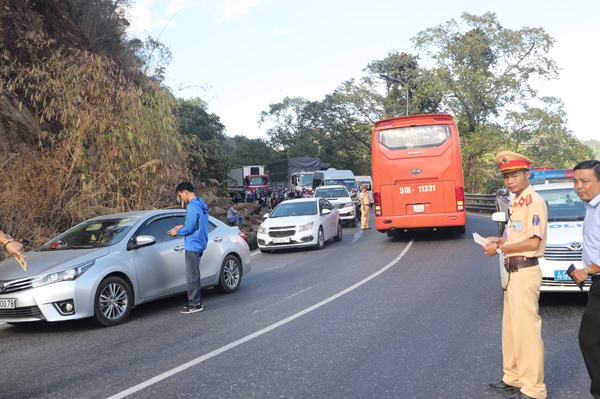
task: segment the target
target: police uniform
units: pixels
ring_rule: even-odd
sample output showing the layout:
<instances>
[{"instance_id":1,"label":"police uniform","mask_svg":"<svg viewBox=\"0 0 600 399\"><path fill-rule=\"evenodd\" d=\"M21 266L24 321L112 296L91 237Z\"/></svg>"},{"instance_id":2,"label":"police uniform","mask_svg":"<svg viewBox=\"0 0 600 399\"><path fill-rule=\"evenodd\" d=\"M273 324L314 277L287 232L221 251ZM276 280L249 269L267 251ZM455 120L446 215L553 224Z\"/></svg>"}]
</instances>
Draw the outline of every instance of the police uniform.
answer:
<instances>
[{"instance_id":1,"label":"police uniform","mask_svg":"<svg viewBox=\"0 0 600 399\"><path fill-rule=\"evenodd\" d=\"M364 229L368 229L370 209L370 199L368 193L365 191L361 191L359 198L359 199L361 206L361 228Z\"/></svg>"},{"instance_id":2,"label":"police uniform","mask_svg":"<svg viewBox=\"0 0 600 399\"><path fill-rule=\"evenodd\" d=\"M504 374L502 381L507 384L521 389L521 393L533 398L547 398L547 393L544 378L544 352L541 329L542 321L539 315L539 299L542 276L538 258L542 257L546 246L547 208L544 199L529 185L512 202L511 215L508 227L508 237L503 245L520 242L536 236L542 240L536 251L505 252L504 256L508 258L510 264L509 279L504 298L504 306L502 322L502 345ZM510 152L500 152L494 161L500 168L501 174L523 169L528 169L533 162L522 155Z\"/></svg>"}]
</instances>

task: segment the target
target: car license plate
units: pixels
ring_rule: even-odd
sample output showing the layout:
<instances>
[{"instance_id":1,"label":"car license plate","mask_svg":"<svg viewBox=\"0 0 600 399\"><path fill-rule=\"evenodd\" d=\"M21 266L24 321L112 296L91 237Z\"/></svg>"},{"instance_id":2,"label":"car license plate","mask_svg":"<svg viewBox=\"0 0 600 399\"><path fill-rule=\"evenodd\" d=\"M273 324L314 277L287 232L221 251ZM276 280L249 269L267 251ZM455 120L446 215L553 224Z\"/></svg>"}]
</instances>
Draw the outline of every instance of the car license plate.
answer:
<instances>
[{"instance_id":1,"label":"car license plate","mask_svg":"<svg viewBox=\"0 0 600 399\"><path fill-rule=\"evenodd\" d=\"M0 309L14 309L16 305L16 299L12 298L13 299L0 299Z\"/></svg>"},{"instance_id":2,"label":"car license plate","mask_svg":"<svg viewBox=\"0 0 600 399\"><path fill-rule=\"evenodd\" d=\"M273 238L273 243L289 243L291 241L290 237L287 237L283 238Z\"/></svg>"},{"instance_id":3,"label":"car license plate","mask_svg":"<svg viewBox=\"0 0 600 399\"><path fill-rule=\"evenodd\" d=\"M566 270L554 270L554 279L557 280L571 280L571 278L567 275Z\"/></svg>"},{"instance_id":4,"label":"car license plate","mask_svg":"<svg viewBox=\"0 0 600 399\"><path fill-rule=\"evenodd\" d=\"M554 273L554 279L557 281L571 280L571 279L566 272L566 270L555 270ZM591 277L590 277L586 280L591 280Z\"/></svg>"},{"instance_id":5,"label":"car license plate","mask_svg":"<svg viewBox=\"0 0 600 399\"><path fill-rule=\"evenodd\" d=\"M417 205L413 205L413 212L416 213L423 213L425 211L425 207L424 204L415 204Z\"/></svg>"}]
</instances>

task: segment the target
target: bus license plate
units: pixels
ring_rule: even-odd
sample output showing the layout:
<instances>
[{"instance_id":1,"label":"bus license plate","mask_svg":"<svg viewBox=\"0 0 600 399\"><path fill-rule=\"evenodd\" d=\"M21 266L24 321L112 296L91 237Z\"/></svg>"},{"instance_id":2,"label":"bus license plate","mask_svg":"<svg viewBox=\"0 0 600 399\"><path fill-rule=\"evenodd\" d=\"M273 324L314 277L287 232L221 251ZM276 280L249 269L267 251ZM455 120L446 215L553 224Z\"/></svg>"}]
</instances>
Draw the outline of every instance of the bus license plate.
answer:
<instances>
[{"instance_id":1,"label":"bus license plate","mask_svg":"<svg viewBox=\"0 0 600 399\"><path fill-rule=\"evenodd\" d=\"M416 213L423 213L425 210L425 205L423 204L415 204L417 205L413 205L413 212Z\"/></svg>"},{"instance_id":2,"label":"bus license plate","mask_svg":"<svg viewBox=\"0 0 600 399\"><path fill-rule=\"evenodd\" d=\"M289 243L291 241L290 237L287 237L283 238L273 238L273 243Z\"/></svg>"},{"instance_id":3,"label":"bus license plate","mask_svg":"<svg viewBox=\"0 0 600 399\"><path fill-rule=\"evenodd\" d=\"M13 299L0 299L0 309L14 309L16 305L16 299L12 298Z\"/></svg>"}]
</instances>

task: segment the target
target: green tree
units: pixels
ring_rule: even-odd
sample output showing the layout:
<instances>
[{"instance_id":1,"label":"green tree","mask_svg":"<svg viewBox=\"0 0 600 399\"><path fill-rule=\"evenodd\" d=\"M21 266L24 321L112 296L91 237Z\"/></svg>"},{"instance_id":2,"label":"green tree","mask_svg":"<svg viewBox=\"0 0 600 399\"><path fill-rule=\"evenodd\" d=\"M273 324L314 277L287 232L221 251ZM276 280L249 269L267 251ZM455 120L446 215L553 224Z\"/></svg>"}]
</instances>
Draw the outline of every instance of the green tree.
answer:
<instances>
[{"instance_id":1,"label":"green tree","mask_svg":"<svg viewBox=\"0 0 600 399\"><path fill-rule=\"evenodd\" d=\"M253 139L238 135L232 138L233 148L230 154L231 160L232 162L231 167L238 167L246 165L266 165L271 162L279 159L279 156L275 150L273 150L267 141L261 138Z\"/></svg>"},{"instance_id":2,"label":"green tree","mask_svg":"<svg viewBox=\"0 0 600 399\"><path fill-rule=\"evenodd\" d=\"M307 111L310 101L299 97L292 98L286 97L279 103L269 105L269 110L261 112L259 123L261 126L265 124L271 125L267 130L267 134L270 138L270 143L273 148L278 151L282 158L291 158L305 156L317 157L320 152L318 138L318 132L314 125L314 119Z\"/></svg>"},{"instance_id":3,"label":"green tree","mask_svg":"<svg viewBox=\"0 0 600 399\"><path fill-rule=\"evenodd\" d=\"M180 133L188 139L188 147L190 151L187 166L194 177L201 178L211 177L220 181L224 179L231 163L231 158L223 146L225 139L225 127L218 116L212 113L208 113L206 103L198 97L190 100L179 99L176 113Z\"/></svg>"},{"instance_id":4,"label":"green tree","mask_svg":"<svg viewBox=\"0 0 600 399\"><path fill-rule=\"evenodd\" d=\"M187 136L195 136L204 141L213 140L223 141L226 139L225 132L225 126L220 122L220 117L207 111L207 104L200 98L187 99L178 99L177 115L179 119L179 128L181 133Z\"/></svg>"},{"instance_id":5,"label":"green tree","mask_svg":"<svg viewBox=\"0 0 600 399\"><path fill-rule=\"evenodd\" d=\"M594 139L590 139L592 140L583 141L584 144L591 148L594 154L594 159L600 159L600 141Z\"/></svg>"},{"instance_id":6,"label":"green tree","mask_svg":"<svg viewBox=\"0 0 600 399\"><path fill-rule=\"evenodd\" d=\"M439 88L434 75L427 70L419 67L418 57L407 53L391 52L384 59L370 62L364 70L369 76L383 80L385 86L386 94L384 101L384 109L383 118L389 118L404 115L430 113L437 112L441 98Z\"/></svg>"},{"instance_id":7,"label":"green tree","mask_svg":"<svg viewBox=\"0 0 600 399\"><path fill-rule=\"evenodd\" d=\"M505 119L507 126L506 134L513 146L512 150L524 153L537 161L537 166L552 166L558 169L571 168L580 160L593 158L593 153L592 149L573 136L571 132L566 128L565 113L562 107L562 101L551 97L541 99L545 107L541 108L535 107L524 107L523 111L509 113Z\"/></svg>"},{"instance_id":8,"label":"green tree","mask_svg":"<svg viewBox=\"0 0 600 399\"><path fill-rule=\"evenodd\" d=\"M461 17L463 25L451 19L446 24L424 30L413 39L414 46L436 62L434 72L442 94L440 110L452 113L457 120L462 138L463 167L470 172L467 181L467 191L478 192L489 189L485 177L493 173L486 162L493 153L511 146L510 135L505 137L500 133L508 131L502 120L507 113L522 113L539 97L533 82L539 79L552 79L557 77L558 67L547 55L555 41L543 29L526 27L519 30L504 29L493 12L479 16L463 13ZM473 172L482 173L474 179ZM536 144L532 141L529 149Z\"/></svg>"}]
</instances>

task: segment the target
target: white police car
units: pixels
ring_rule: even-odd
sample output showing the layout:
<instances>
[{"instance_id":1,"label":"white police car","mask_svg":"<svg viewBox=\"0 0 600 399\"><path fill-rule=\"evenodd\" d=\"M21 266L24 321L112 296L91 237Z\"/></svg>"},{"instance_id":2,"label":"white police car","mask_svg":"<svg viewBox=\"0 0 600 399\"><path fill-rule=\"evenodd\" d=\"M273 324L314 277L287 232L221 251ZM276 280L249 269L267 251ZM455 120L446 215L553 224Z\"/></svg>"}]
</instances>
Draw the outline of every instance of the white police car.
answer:
<instances>
[{"instance_id":1,"label":"white police car","mask_svg":"<svg viewBox=\"0 0 600 399\"><path fill-rule=\"evenodd\" d=\"M580 290L565 272L572 263L577 268L582 268L582 230L585 213L584 201L580 200L574 189L572 182L568 181L573 175L573 170L552 170L550 171L533 171L531 180L533 189L545 200L548 210L547 240L544 255L539 261L542 273L542 280L541 291L569 291L580 292ZM498 198L498 204L510 203L514 194L503 196L499 189ZM499 209L504 212L508 211L505 205L498 205ZM590 284L586 283L583 291L589 291ZM562 180L562 182L551 182L556 180ZM501 232L504 227L500 226Z\"/></svg>"}]
</instances>

